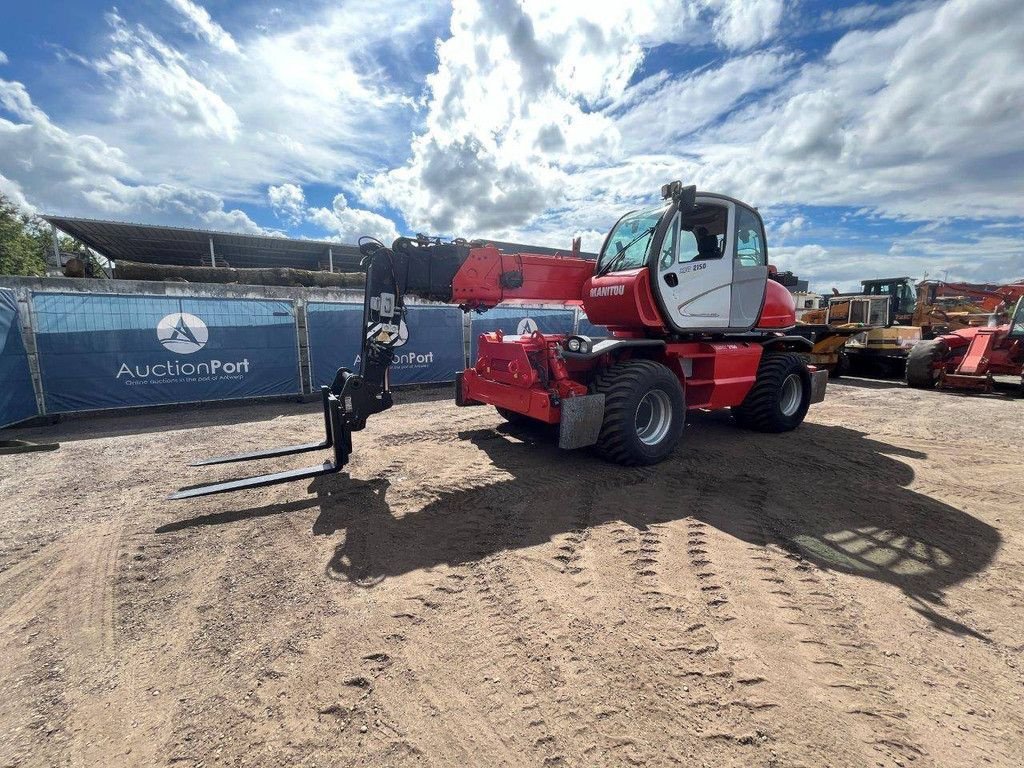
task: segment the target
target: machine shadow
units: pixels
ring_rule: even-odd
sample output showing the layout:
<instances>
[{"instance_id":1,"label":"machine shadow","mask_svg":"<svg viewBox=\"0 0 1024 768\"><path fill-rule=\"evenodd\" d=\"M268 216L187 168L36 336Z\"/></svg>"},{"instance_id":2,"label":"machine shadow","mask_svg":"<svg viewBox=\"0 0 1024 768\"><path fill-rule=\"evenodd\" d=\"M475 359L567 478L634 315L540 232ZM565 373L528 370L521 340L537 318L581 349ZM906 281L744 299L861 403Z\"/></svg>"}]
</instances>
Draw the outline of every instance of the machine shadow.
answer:
<instances>
[{"instance_id":1,"label":"machine shadow","mask_svg":"<svg viewBox=\"0 0 1024 768\"><path fill-rule=\"evenodd\" d=\"M339 475L317 478L308 488L314 496L293 502L212 514L161 526L160 532L318 508L313 534L342 537L325 567L328 577L369 587L386 578L443 565L455 566L475 562L502 551L532 547L578 529L619 522L639 528L686 518L697 519L753 546L777 546L816 566L890 584L903 591L918 612L942 631L984 637L968 626L941 613L946 589L986 569L1001 544L997 530L963 511L909 488L915 473L901 458L924 459L926 455L881 442L849 428L806 423L797 431L781 435L756 434L737 429L722 414L696 414L674 459L653 467L627 468L611 465L585 452L561 452L544 430L518 430L510 426L463 432L507 478L454 491L437 490L435 500L396 517L387 498L391 486L385 474L364 481Z\"/></svg>"},{"instance_id":2,"label":"machine shadow","mask_svg":"<svg viewBox=\"0 0 1024 768\"><path fill-rule=\"evenodd\" d=\"M674 460L655 467L630 469L610 465L584 453L566 455L551 444L543 432L518 431L508 426L462 433L513 479L449 493L417 510L396 518L390 513L384 481L360 483L337 491L329 478L314 482L321 510L313 532L327 534L344 529L345 535L327 566L328 575L366 584L419 569L474 562L500 551L535 546L578 527L581 519L590 527L618 521L640 528L691 516L753 545L781 547L821 568L849 573L896 586L915 602L915 609L943 631L977 635L974 630L937 612L946 589L980 572L991 562L1002 540L997 530L957 508L909 489L915 473L897 457L925 459L925 455L876 441L853 429L809 424L787 435L765 436L738 430L720 416L697 416ZM606 505L604 495L629 487Z\"/></svg>"}]
</instances>

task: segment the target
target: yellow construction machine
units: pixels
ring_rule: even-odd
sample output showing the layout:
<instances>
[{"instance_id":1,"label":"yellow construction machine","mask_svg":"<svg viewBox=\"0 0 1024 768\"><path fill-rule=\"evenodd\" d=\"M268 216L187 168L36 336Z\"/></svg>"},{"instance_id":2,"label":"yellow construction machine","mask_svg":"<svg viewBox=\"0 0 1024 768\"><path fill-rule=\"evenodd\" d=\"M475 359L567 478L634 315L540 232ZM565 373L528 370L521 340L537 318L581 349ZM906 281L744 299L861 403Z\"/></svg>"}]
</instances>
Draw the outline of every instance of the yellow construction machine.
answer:
<instances>
[{"instance_id":1,"label":"yellow construction machine","mask_svg":"<svg viewBox=\"0 0 1024 768\"><path fill-rule=\"evenodd\" d=\"M902 376L909 350L921 339L921 329L913 325L913 315L916 302L912 283L909 277L862 280L862 291L852 294L836 294L829 297L825 307L805 313L795 332L809 339L813 346L809 357L812 363L829 371L831 377L835 378L850 370L860 373L888 376Z\"/></svg>"}]
</instances>

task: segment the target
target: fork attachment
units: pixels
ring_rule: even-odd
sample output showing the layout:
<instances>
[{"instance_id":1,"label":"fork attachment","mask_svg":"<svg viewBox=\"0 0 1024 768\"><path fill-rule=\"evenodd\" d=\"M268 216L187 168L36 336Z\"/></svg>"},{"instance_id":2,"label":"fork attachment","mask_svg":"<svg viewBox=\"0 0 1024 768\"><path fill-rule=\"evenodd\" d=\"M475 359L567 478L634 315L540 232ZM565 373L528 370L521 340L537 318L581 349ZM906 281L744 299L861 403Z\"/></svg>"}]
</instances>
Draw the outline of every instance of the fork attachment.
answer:
<instances>
[{"instance_id":1,"label":"fork attachment","mask_svg":"<svg viewBox=\"0 0 1024 768\"><path fill-rule=\"evenodd\" d=\"M331 386L322 388L325 437L320 441L218 457L195 462L190 466L205 466L279 457L333 448L334 458L319 465L181 489L167 498L174 501L278 484L337 473L345 466L352 451L352 432L362 430L369 416L390 408L393 403L388 381L388 370L394 358L394 348L405 342L407 334L404 318L405 311L392 252L378 243L362 246L367 274L363 318L363 335L358 374L344 368L339 369Z\"/></svg>"},{"instance_id":2,"label":"fork attachment","mask_svg":"<svg viewBox=\"0 0 1024 768\"><path fill-rule=\"evenodd\" d=\"M320 465L278 472L182 489L169 496L168 500L180 500L272 485L291 481L338 473L347 462L352 450L351 429L344 414L341 401L328 387L322 387L322 393L326 438L321 442L298 445L221 457L198 462L190 466L196 466L229 463L276 457L324 449L333 447L334 459L325 461Z\"/></svg>"}]
</instances>

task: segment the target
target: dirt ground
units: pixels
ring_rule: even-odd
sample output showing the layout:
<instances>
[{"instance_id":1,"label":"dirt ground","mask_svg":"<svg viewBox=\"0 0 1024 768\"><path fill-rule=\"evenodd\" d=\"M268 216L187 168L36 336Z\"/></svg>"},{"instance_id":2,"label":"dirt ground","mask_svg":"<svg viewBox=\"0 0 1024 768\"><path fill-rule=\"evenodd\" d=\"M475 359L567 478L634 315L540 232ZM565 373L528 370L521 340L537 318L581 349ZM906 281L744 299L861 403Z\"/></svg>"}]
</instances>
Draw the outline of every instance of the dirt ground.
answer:
<instances>
[{"instance_id":1,"label":"dirt ground","mask_svg":"<svg viewBox=\"0 0 1024 768\"><path fill-rule=\"evenodd\" d=\"M652 468L622 469L583 453L563 454L540 433L512 430L489 408L458 409L446 400L401 404L359 433L349 475L174 504L161 498L179 486L239 475L239 467L189 469L188 460L316 437L316 405L276 404L83 419L7 436L62 440L60 451L0 458L0 765L55 765L350 765L1019 766L1024 758L1024 501L1021 400L909 391L897 383L849 379L835 383L801 430L780 436L741 432L722 414L696 414L673 461ZM245 468L263 472L312 462L301 455Z\"/></svg>"}]
</instances>

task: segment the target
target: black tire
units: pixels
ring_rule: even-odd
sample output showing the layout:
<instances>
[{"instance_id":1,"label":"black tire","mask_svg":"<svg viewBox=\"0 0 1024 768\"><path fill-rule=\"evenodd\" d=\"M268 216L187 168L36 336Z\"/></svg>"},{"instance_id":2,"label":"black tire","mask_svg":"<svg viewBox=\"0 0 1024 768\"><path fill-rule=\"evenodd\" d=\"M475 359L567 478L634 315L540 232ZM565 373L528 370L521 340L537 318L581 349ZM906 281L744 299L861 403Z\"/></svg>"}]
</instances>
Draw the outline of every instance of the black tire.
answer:
<instances>
[{"instance_id":1,"label":"black tire","mask_svg":"<svg viewBox=\"0 0 1024 768\"><path fill-rule=\"evenodd\" d=\"M732 408L733 417L740 426L762 432L779 433L793 430L803 421L810 403L811 389L811 377L806 365L797 354L786 353L766 353L762 357L754 384L741 405ZM799 393L793 391L794 383L793 376L798 377ZM791 400L798 395L799 401Z\"/></svg>"},{"instance_id":2,"label":"black tire","mask_svg":"<svg viewBox=\"0 0 1024 768\"><path fill-rule=\"evenodd\" d=\"M947 343L941 339L918 341L912 348L907 358L905 379L908 386L920 389L934 389L938 379L938 373L935 366L949 357L949 348Z\"/></svg>"},{"instance_id":3,"label":"black tire","mask_svg":"<svg viewBox=\"0 0 1024 768\"><path fill-rule=\"evenodd\" d=\"M686 410L683 390L678 378L665 365L647 360L630 360L615 364L597 373L592 386L593 392L605 394L605 408L601 431L595 449L607 460L627 466L647 465L657 463L667 458L679 444L685 424Z\"/></svg>"},{"instance_id":4,"label":"black tire","mask_svg":"<svg viewBox=\"0 0 1024 768\"><path fill-rule=\"evenodd\" d=\"M829 379L838 379L849 373L850 367L850 362L848 357L844 352L840 351L838 354L838 359L833 369L829 371Z\"/></svg>"}]
</instances>

